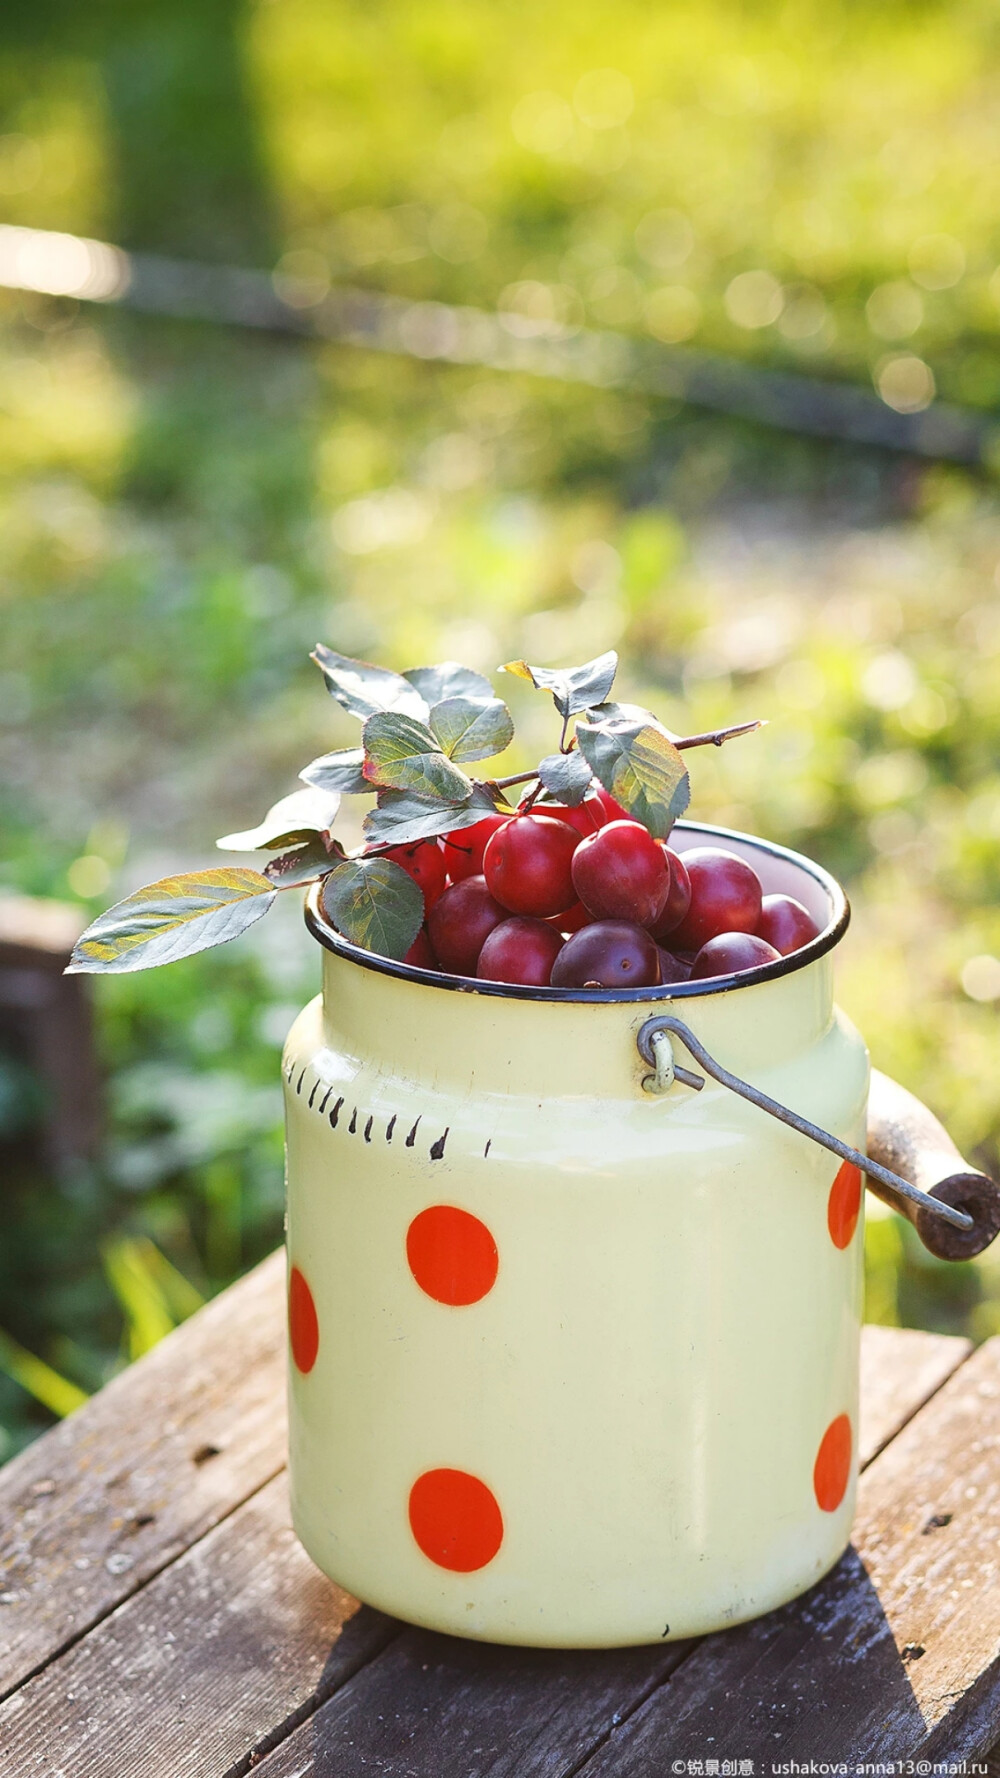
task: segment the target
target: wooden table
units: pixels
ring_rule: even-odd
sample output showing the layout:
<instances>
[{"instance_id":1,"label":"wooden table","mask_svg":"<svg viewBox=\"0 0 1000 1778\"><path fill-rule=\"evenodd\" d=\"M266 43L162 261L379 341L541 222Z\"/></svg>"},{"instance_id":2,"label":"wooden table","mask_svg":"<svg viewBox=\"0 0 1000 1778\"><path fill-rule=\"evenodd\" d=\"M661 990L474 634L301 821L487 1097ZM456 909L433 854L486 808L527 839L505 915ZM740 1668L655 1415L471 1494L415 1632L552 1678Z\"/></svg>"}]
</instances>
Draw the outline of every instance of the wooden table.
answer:
<instances>
[{"instance_id":1,"label":"wooden table","mask_svg":"<svg viewBox=\"0 0 1000 1778\"><path fill-rule=\"evenodd\" d=\"M359 1604L316 1572L289 1529L284 1472L283 1267L276 1254L0 1472L0 1773L5 1778L298 1778L522 1778L624 1778L628 1775L769 1773L783 1761L980 1760L1000 1735L1000 1339L974 1351L961 1339L869 1327L865 1332L861 1442L864 1463L854 1545L835 1571L801 1600L752 1624L682 1645L587 1653L523 1651L462 1642L409 1628Z\"/></svg>"}]
</instances>

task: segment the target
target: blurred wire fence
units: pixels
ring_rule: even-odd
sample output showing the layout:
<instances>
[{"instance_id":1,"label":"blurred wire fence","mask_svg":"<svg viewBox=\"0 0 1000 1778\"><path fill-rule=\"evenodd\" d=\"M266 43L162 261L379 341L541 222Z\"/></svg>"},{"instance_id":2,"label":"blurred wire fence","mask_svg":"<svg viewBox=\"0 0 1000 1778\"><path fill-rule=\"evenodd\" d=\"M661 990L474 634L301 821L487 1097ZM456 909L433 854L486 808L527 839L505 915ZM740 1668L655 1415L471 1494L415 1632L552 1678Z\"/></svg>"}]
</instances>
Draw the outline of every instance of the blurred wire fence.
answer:
<instances>
[{"instance_id":1,"label":"blurred wire fence","mask_svg":"<svg viewBox=\"0 0 1000 1778\"><path fill-rule=\"evenodd\" d=\"M457 656L486 671L517 654L552 665L618 647L630 694L691 731L767 714L754 744L698 762L698 815L798 846L848 883L855 909L838 992L881 1066L929 1100L973 1160L1000 1166L1000 502L994 477L1000 409L1000 268L995 147L1000 38L982 0L861 9L850 0L529 9L468 1L152 0L124 10L46 1L4 13L0 75L0 805L5 832L0 888L90 917L146 879L209 861L212 835L245 824L293 785L301 760L350 740L305 658L317 638L392 665ZM94 1042L107 1089L101 1141L79 1166L54 1165L37 1138L48 1090L39 1070L0 1045L5 1237L0 1253L0 1458L278 1243L283 1213L277 1055L294 1011L316 990L314 951L291 904L240 944L167 970L98 984ZM867 1231L867 1316L985 1337L1000 1330L1000 1257L948 1268L877 1205ZM535 759L550 742L528 692L517 725ZM23 1039L31 1008L8 1009Z\"/></svg>"},{"instance_id":2,"label":"blurred wire fence","mask_svg":"<svg viewBox=\"0 0 1000 1778\"><path fill-rule=\"evenodd\" d=\"M569 327L550 317L517 310L495 312L436 301L415 301L351 286L312 287L308 280L138 253L77 235L0 225L0 286L97 303L110 303L163 316L204 320L326 340L374 351L646 393L787 430L965 464L990 462L1000 438L993 421L951 404L935 402L915 412L900 411L859 385L741 363L738 359L693 347L668 347L615 330ZM905 383L900 383L900 406L909 401Z\"/></svg>"}]
</instances>

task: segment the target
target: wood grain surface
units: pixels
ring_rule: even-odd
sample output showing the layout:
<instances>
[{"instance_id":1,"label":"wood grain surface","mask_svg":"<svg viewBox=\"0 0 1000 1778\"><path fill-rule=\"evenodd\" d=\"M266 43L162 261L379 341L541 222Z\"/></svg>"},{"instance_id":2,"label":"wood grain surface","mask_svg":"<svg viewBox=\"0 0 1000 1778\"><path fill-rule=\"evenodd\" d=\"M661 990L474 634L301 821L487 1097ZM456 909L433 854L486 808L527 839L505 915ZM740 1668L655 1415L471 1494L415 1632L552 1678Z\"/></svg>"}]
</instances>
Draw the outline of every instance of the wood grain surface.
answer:
<instances>
[{"instance_id":1,"label":"wood grain surface","mask_svg":"<svg viewBox=\"0 0 1000 1778\"><path fill-rule=\"evenodd\" d=\"M862 1467L868 1464L971 1352L971 1340L908 1329L902 1338L898 1329L869 1324L862 1329L859 1450Z\"/></svg>"},{"instance_id":2,"label":"wood grain surface","mask_svg":"<svg viewBox=\"0 0 1000 1778\"><path fill-rule=\"evenodd\" d=\"M668 1684L658 1690L583 1769L587 1778L623 1778L662 1769L652 1762L703 1757L708 1747L722 1759L779 1751L783 1760L867 1761L974 1757L990 1750L1000 1730L1000 1339L994 1339L972 1356L885 1449L862 1478L853 1547L828 1578L789 1607L733 1631L702 1640Z\"/></svg>"},{"instance_id":3,"label":"wood grain surface","mask_svg":"<svg viewBox=\"0 0 1000 1778\"><path fill-rule=\"evenodd\" d=\"M0 1470L0 1697L7 1693L126 1598L275 1474L285 1461L284 1260L280 1251L207 1306L69 1418Z\"/></svg>"},{"instance_id":4,"label":"wood grain surface","mask_svg":"<svg viewBox=\"0 0 1000 1778\"><path fill-rule=\"evenodd\" d=\"M284 1476L283 1269L278 1254L126 1373L92 1403L0 1473L0 1520L9 1548L5 1590L17 1596L0 1610L2 1670L13 1693L0 1709L0 1778L233 1778L252 1770L273 1778L348 1778L382 1772L395 1778L554 1778L623 1757L622 1771L659 1772L679 1700L708 1708L707 1682L727 1690L746 1681L739 1651L747 1632L658 1648L572 1653L503 1649L415 1631L361 1606L315 1571L290 1532ZM922 1451L924 1424L969 1373L976 1402L981 1383L964 1341L873 1328L863 1342L862 1458L887 1445L869 1475L875 1478L906 1438ZM806 1640L822 1587L782 1614ZM889 1528L902 1480L895 1468L874 1513ZM824 1586L847 1585L860 1562L850 1558ZM968 1429L968 1418L954 1408L947 1426ZM920 1407L958 1367L940 1397Z\"/></svg>"},{"instance_id":5,"label":"wood grain surface","mask_svg":"<svg viewBox=\"0 0 1000 1778\"><path fill-rule=\"evenodd\" d=\"M490 1647L408 1629L260 1766L261 1778L368 1778L373 1774L410 1778L550 1778L577 1771L652 1694L658 1694L670 1673L679 1678L698 1643L596 1653L527 1651ZM910 1333L878 1329L878 1339L864 1342L862 1396L873 1395L872 1437L883 1438L909 1418L968 1353L965 1341L919 1335L909 1363ZM658 1778L663 1767L651 1762L641 1770Z\"/></svg>"},{"instance_id":6,"label":"wood grain surface","mask_svg":"<svg viewBox=\"0 0 1000 1778\"><path fill-rule=\"evenodd\" d=\"M277 1477L149 1584L0 1706L0 1775L15 1778L198 1778L245 1770L254 1754L271 1745L397 1633L400 1626L368 1609L320 1575L295 1539L289 1521L284 1475Z\"/></svg>"},{"instance_id":7,"label":"wood grain surface","mask_svg":"<svg viewBox=\"0 0 1000 1778\"><path fill-rule=\"evenodd\" d=\"M550 1651L507 1648L408 1630L256 1769L259 1778L389 1778L558 1778L574 1770L682 1662L694 1643L604 1651Z\"/></svg>"}]
</instances>

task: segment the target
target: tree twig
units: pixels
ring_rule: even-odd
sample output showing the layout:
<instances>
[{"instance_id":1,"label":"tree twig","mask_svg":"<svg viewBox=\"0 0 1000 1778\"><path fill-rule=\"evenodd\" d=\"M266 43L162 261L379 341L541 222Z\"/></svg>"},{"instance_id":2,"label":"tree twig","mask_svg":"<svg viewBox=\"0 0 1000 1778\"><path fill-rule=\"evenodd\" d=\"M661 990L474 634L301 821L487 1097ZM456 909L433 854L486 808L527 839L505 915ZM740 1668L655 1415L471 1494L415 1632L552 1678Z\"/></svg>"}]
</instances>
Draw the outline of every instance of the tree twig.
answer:
<instances>
[{"instance_id":1,"label":"tree twig","mask_svg":"<svg viewBox=\"0 0 1000 1778\"><path fill-rule=\"evenodd\" d=\"M720 746L727 740L756 730L766 725L766 719L759 719L726 728L674 739L674 745L681 750L709 744ZM498 789L502 790L538 779L538 770L529 770L492 781Z\"/></svg>"},{"instance_id":2,"label":"tree twig","mask_svg":"<svg viewBox=\"0 0 1000 1778\"><path fill-rule=\"evenodd\" d=\"M536 769L491 781L497 788L502 790L538 778L538 773Z\"/></svg>"},{"instance_id":3,"label":"tree twig","mask_svg":"<svg viewBox=\"0 0 1000 1778\"><path fill-rule=\"evenodd\" d=\"M752 732L766 725L766 719L759 719L724 729L708 731L691 736L674 739L674 745L680 750L708 744L720 746L729 739L747 733Z\"/></svg>"}]
</instances>

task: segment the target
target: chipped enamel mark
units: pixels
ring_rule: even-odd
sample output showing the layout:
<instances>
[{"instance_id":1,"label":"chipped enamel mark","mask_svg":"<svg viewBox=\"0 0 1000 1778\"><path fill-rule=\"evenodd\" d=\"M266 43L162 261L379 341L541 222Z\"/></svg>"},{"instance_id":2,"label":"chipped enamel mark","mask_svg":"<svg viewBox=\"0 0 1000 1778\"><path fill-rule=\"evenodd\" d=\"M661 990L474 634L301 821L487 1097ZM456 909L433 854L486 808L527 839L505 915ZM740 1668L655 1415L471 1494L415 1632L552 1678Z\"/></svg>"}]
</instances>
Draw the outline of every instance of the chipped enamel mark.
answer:
<instances>
[{"instance_id":1,"label":"chipped enamel mark","mask_svg":"<svg viewBox=\"0 0 1000 1778\"><path fill-rule=\"evenodd\" d=\"M332 1128L336 1129L339 1119L340 1111L344 1104L344 1096L339 1096L329 1114L329 1121Z\"/></svg>"},{"instance_id":2,"label":"chipped enamel mark","mask_svg":"<svg viewBox=\"0 0 1000 1778\"><path fill-rule=\"evenodd\" d=\"M299 1076L295 1089L297 1095L301 1093L302 1086L308 1065L304 1065Z\"/></svg>"},{"instance_id":3,"label":"chipped enamel mark","mask_svg":"<svg viewBox=\"0 0 1000 1778\"><path fill-rule=\"evenodd\" d=\"M363 1133L365 1142L370 1144L373 1124L374 1119L373 1114L368 1117Z\"/></svg>"},{"instance_id":4,"label":"chipped enamel mark","mask_svg":"<svg viewBox=\"0 0 1000 1778\"><path fill-rule=\"evenodd\" d=\"M432 1160L439 1160L443 1158L444 1154L446 1141L449 1133L449 1127L446 1127L443 1133L431 1146L429 1153Z\"/></svg>"},{"instance_id":5,"label":"chipped enamel mark","mask_svg":"<svg viewBox=\"0 0 1000 1778\"><path fill-rule=\"evenodd\" d=\"M358 1113L356 1105L352 1111L351 1119L348 1128L348 1133L355 1134L357 1130L357 1117Z\"/></svg>"},{"instance_id":6,"label":"chipped enamel mark","mask_svg":"<svg viewBox=\"0 0 1000 1778\"><path fill-rule=\"evenodd\" d=\"M391 1143L397 1119L397 1114L393 1114L388 1123L385 1134L386 1143Z\"/></svg>"},{"instance_id":7,"label":"chipped enamel mark","mask_svg":"<svg viewBox=\"0 0 1000 1778\"><path fill-rule=\"evenodd\" d=\"M415 1142L418 1127L421 1120L419 1115L405 1139L405 1146L412 1148Z\"/></svg>"},{"instance_id":8,"label":"chipped enamel mark","mask_svg":"<svg viewBox=\"0 0 1000 1778\"><path fill-rule=\"evenodd\" d=\"M333 1091L333 1086L327 1088L327 1090L318 1107L319 1114L323 1116L328 1101Z\"/></svg>"},{"instance_id":9,"label":"chipped enamel mark","mask_svg":"<svg viewBox=\"0 0 1000 1778\"><path fill-rule=\"evenodd\" d=\"M488 1158L492 1143L492 1139L488 1139L485 1146L484 1153L484 1159Z\"/></svg>"},{"instance_id":10,"label":"chipped enamel mark","mask_svg":"<svg viewBox=\"0 0 1000 1778\"><path fill-rule=\"evenodd\" d=\"M308 1108L312 1109L315 1098L321 1084L318 1077L312 1088L308 1102Z\"/></svg>"}]
</instances>

